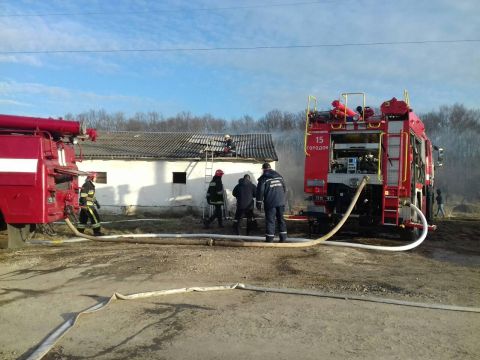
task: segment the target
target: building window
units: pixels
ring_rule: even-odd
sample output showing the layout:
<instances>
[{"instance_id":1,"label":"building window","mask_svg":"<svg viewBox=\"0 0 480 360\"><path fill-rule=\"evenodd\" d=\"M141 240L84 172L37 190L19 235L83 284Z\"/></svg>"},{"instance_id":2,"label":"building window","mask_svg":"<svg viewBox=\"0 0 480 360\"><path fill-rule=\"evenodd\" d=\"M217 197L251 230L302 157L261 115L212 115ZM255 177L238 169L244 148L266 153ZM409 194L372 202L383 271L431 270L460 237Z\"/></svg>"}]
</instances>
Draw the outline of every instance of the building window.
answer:
<instances>
[{"instance_id":1,"label":"building window","mask_svg":"<svg viewBox=\"0 0 480 360\"><path fill-rule=\"evenodd\" d=\"M184 184L186 184L186 172L173 172L173 183Z\"/></svg>"},{"instance_id":2,"label":"building window","mask_svg":"<svg viewBox=\"0 0 480 360\"><path fill-rule=\"evenodd\" d=\"M107 184L107 173L105 172L96 172L97 176L96 179L96 183L103 184Z\"/></svg>"}]
</instances>

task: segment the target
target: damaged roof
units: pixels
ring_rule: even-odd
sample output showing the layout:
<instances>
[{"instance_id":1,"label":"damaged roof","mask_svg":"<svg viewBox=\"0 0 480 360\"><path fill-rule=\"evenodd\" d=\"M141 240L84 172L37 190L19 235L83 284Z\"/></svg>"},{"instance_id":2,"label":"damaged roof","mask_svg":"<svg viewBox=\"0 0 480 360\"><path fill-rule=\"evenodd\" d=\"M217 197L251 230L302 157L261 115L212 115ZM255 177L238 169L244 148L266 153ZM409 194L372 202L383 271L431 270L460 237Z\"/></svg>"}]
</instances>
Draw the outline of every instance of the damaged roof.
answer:
<instances>
[{"instance_id":1,"label":"damaged roof","mask_svg":"<svg viewBox=\"0 0 480 360\"><path fill-rule=\"evenodd\" d=\"M217 156L222 157L224 145L224 134L211 134L168 132L132 132L128 131L108 132L99 131L96 142L86 141L80 143L84 159L149 159L153 160L196 159L204 159L207 151L213 151ZM257 134L230 135L236 146L237 158L252 159L260 161L277 161L278 157L275 151L271 134ZM81 154L77 146L77 155Z\"/></svg>"}]
</instances>

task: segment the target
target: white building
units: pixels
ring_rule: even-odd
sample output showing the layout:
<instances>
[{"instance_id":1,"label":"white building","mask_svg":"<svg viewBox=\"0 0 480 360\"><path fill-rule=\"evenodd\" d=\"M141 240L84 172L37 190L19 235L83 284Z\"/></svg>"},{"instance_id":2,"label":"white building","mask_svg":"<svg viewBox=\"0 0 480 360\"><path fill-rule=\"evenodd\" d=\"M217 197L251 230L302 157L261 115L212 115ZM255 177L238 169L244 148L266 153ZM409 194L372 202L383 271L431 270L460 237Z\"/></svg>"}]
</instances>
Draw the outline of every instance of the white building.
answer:
<instances>
[{"instance_id":1,"label":"white building","mask_svg":"<svg viewBox=\"0 0 480 360\"><path fill-rule=\"evenodd\" d=\"M261 164L270 161L273 169L278 159L273 144L271 134L250 134L231 136L236 145L236 156L226 157L223 153L223 135L210 135L194 133L163 133L125 132L100 132L97 141L81 143L83 161L77 164L80 170L97 172L96 195L99 202L102 206L101 211L108 212L130 214L135 212L164 213L192 211L201 212L205 204L206 188L216 170L221 169L225 173L222 179L227 196L228 207L231 212L236 202L231 193L238 180L248 173L254 182L262 173ZM80 186L85 178L79 178Z\"/></svg>"}]
</instances>

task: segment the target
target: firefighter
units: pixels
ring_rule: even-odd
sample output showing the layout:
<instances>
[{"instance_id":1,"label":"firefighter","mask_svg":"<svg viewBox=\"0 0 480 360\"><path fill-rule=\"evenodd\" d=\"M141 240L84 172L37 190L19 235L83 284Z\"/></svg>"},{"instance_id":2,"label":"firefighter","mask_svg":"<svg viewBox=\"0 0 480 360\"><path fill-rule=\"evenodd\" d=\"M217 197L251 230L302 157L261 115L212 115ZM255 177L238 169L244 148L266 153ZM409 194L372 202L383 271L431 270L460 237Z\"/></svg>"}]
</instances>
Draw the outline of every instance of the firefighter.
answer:
<instances>
[{"instance_id":1,"label":"firefighter","mask_svg":"<svg viewBox=\"0 0 480 360\"><path fill-rule=\"evenodd\" d=\"M204 220L204 227L208 229L210 225L217 217L219 228L224 228L223 224L222 207L224 204L224 192L222 180L224 173L221 169L217 169L214 176L209 184L206 196L208 204L213 205L215 208L214 212L209 218Z\"/></svg>"},{"instance_id":2,"label":"firefighter","mask_svg":"<svg viewBox=\"0 0 480 360\"><path fill-rule=\"evenodd\" d=\"M287 231L286 224L284 219L286 186L283 177L278 173L271 169L270 163L265 163L262 165L263 175L258 180L257 190L256 194L257 208L260 211L263 204L265 214L266 230L266 242L273 242L275 233L275 219L279 229L279 242L285 242L287 237Z\"/></svg>"},{"instance_id":3,"label":"firefighter","mask_svg":"<svg viewBox=\"0 0 480 360\"><path fill-rule=\"evenodd\" d=\"M371 107L367 106L363 107L358 105L356 109L359 114L361 119L364 117L363 121L364 120L374 115L374 111Z\"/></svg>"},{"instance_id":4,"label":"firefighter","mask_svg":"<svg viewBox=\"0 0 480 360\"><path fill-rule=\"evenodd\" d=\"M95 196L95 187L94 182L96 181L97 173L91 173L87 178L81 189L79 201L80 208L79 223L77 226L78 232L84 233L85 229L87 225L89 219L95 236L102 236L103 234L101 231L101 221L97 209L100 209L100 205Z\"/></svg>"},{"instance_id":5,"label":"firefighter","mask_svg":"<svg viewBox=\"0 0 480 360\"><path fill-rule=\"evenodd\" d=\"M436 214L437 218L440 212L442 216L443 217L445 218L445 213L443 199L440 188L436 190L437 194L436 198L437 206L437 212Z\"/></svg>"},{"instance_id":6,"label":"firefighter","mask_svg":"<svg viewBox=\"0 0 480 360\"><path fill-rule=\"evenodd\" d=\"M231 139L230 135L226 134L224 137L224 156L236 156L236 146L232 139Z\"/></svg>"},{"instance_id":7,"label":"firefighter","mask_svg":"<svg viewBox=\"0 0 480 360\"><path fill-rule=\"evenodd\" d=\"M359 170L363 172L364 173L376 173L378 169L378 161L371 152L368 152L368 153L361 157L360 160Z\"/></svg>"},{"instance_id":8,"label":"firefighter","mask_svg":"<svg viewBox=\"0 0 480 360\"><path fill-rule=\"evenodd\" d=\"M242 218L246 215L247 221L247 227L246 232L248 236L254 225L255 221L254 212L254 199L256 195L256 186L252 183L249 175L245 174L243 178L239 179L239 183L235 187L232 192L232 194L237 200L235 218L233 222L233 227L236 234L240 236L240 226Z\"/></svg>"}]
</instances>

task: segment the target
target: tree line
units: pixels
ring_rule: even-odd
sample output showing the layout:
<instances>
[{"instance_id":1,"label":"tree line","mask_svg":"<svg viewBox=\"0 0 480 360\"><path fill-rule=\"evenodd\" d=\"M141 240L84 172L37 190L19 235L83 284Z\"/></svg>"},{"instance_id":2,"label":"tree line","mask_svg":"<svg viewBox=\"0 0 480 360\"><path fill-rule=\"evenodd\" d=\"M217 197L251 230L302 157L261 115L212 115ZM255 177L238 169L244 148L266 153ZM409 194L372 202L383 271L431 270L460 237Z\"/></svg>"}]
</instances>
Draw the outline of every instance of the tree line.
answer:
<instances>
[{"instance_id":1,"label":"tree line","mask_svg":"<svg viewBox=\"0 0 480 360\"><path fill-rule=\"evenodd\" d=\"M113 131L147 131L170 132L194 132L217 133L229 132L233 134L238 133L272 132L279 131L286 131L300 129L304 126L305 113L301 112L297 113L283 112L279 110L272 110L258 120L248 115L236 119L228 120L215 117L209 114L199 116L193 115L189 112L182 112L174 116L164 117L161 113L155 112L139 112L131 116L126 116L123 112L109 113L104 110L91 110L76 115L68 114L64 118L82 121L88 126L98 130Z\"/></svg>"},{"instance_id":2,"label":"tree line","mask_svg":"<svg viewBox=\"0 0 480 360\"><path fill-rule=\"evenodd\" d=\"M467 200L480 200L480 187L477 182L480 178L480 166L478 166L480 159L480 109L469 109L459 103L451 106L442 106L437 110L419 115L425 124L427 135L435 145L444 148L445 152L445 159L443 167L436 169L436 187L443 189L446 194L457 195L461 195Z\"/></svg>"},{"instance_id":3,"label":"tree line","mask_svg":"<svg viewBox=\"0 0 480 360\"><path fill-rule=\"evenodd\" d=\"M290 184L291 190L299 198L303 196L303 137L305 125L305 112L292 113L275 109L256 119L248 115L228 120L207 114L202 116L194 115L189 112L182 112L174 116L167 117L157 112L140 112L128 117L123 112L109 113L104 110L92 110L75 115L68 114L64 117L85 122L87 126L106 131L137 131L223 133L235 134L246 133L272 133L275 147L279 158L278 169ZM460 104L442 106L437 110L422 114L418 114L425 124L427 136L431 139L434 145L445 149L444 166L436 169L436 187L443 189L444 193L475 199L480 198L480 188L477 182L480 177L480 148L480 109L469 109Z\"/></svg>"}]
</instances>

